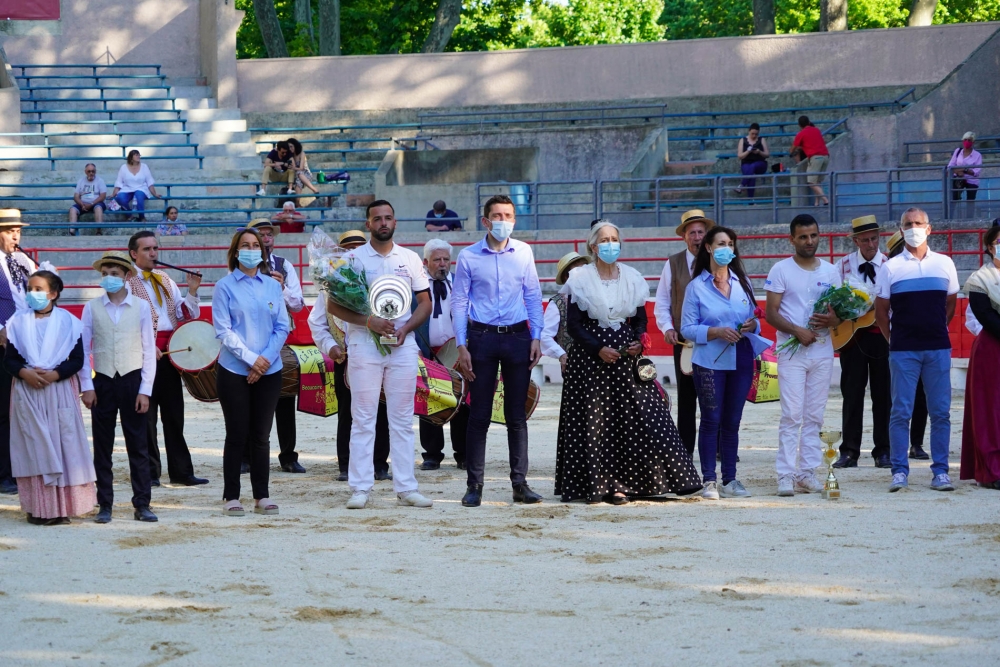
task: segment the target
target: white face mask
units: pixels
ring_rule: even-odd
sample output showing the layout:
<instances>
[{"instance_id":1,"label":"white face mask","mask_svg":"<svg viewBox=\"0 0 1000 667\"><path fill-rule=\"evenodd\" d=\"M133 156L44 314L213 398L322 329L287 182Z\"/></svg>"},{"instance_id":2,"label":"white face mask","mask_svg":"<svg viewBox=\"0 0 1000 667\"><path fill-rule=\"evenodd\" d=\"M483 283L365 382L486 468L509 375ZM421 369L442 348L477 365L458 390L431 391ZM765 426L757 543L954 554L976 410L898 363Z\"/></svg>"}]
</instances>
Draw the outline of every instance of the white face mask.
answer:
<instances>
[{"instance_id":1,"label":"white face mask","mask_svg":"<svg viewBox=\"0 0 1000 667\"><path fill-rule=\"evenodd\" d=\"M515 222L511 221L496 221L492 221L492 228L489 233L499 242L504 242L509 237L513 230Z\"/></svg>"},{"instance_id":2,"label":"white face mask","mask_svg":"<svg viewBox=\"0 0 1000 667\"><path fill-rule=\"evenodd\" d=\"M904 240L908 246L916 248L924 244L928 235L928 231L926 227L914 227L903 231Z\"/></svg>"}]
</instances>

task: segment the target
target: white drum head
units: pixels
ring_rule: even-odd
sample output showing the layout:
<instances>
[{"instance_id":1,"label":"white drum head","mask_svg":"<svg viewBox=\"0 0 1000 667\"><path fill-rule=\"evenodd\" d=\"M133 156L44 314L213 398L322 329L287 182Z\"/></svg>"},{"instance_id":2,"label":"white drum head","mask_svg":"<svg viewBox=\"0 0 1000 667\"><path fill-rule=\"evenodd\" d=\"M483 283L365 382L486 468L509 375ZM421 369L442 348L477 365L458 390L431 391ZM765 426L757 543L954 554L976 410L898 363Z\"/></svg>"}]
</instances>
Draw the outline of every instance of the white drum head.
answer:
<instances>
[{"instance_id":1,"label":"white drum head","mask_svg":"<svg viewBox=\"0 0 1000 667\"><path fill-rule=\"evenodd\" d=\"M693 375L693 350L694 344L687 342L683 344L679 361L681 372L686 375Z\"/></svg>"},{"instance_id":2,"label":"white drum head","mask_svg":"<svg viewBox=\"0 0 1000 667\"><path fill-rule=\"evenodd\" d=\"M216 361L221 350L221 342L216 337L214 325L205 321L198 320L184 323L176 329L170 339L168 346L169 350L181 350L190 347L190 351L180 351L172 353L169 358L174 366L180 370L194 372L203 370L213 365Z\"/></svg>"},{"instance_id":3,"label":"white drum head","mask_svg":"<svg viewBox=\"0 0 1000 667\"><path fill-rule=\"evenodd\" d=\"M457 365L458 357L457 346L455 338L451 338L444 343L437 351L435 355L441 364L448 368L454 369Z\"/></svg>"}]
</instances>

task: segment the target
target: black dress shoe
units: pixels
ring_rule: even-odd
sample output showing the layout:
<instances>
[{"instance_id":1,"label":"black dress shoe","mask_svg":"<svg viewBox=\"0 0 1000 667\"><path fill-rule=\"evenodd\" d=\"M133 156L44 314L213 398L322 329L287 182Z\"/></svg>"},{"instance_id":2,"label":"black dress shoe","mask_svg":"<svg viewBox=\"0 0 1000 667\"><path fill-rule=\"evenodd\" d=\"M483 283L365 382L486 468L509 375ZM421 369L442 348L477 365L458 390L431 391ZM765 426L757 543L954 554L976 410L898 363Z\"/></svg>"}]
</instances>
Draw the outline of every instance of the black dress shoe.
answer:
<instances>
[{"instance_id":1,"label":"black dress shoe","mask_svg":"<svg viewBox=\"0 0 1000 667\"><path fill-rule=\"evenodd\" d=\"M375 472L374 478L376 481L389 480L393 479L391 472L388 470L381 470Z\"/></svg>"},{"instance_id":2,"label":"black dress shoe","mask_svg":"<svg viewBox=\"0 0 1000 667\"><path fill-rule=\"evenodd\" d=\"M842 454L837 461L832 464L832 467L840 469L845 468L857 468L857 459L846 454Z\"/></svg>"},{"instance_id":3,"label":"black dress shoe","mask_svg":"<svg viewBox=\"0 0 1000 667\"><path fill-rule=\"evenodd\" d=\"M159 478L151 478L150 482L150 486L153 487L159 487L161 486Z\"/></svg>"},{"instance_id":4,"label":"black dress shoe","mask_svg":"<svg viewBox=\"0 0 1000 667\"><path fill-rule=\"evenodd\" d=\"M18 495L18 490L16 481L10 478L6 478L8 479L0 480L0 494L7 495Z\"/></svg>"},{"instance_id":5,"label":"black dress shoe","mask_svg":"<svg viewBox=\"0 0 1000 667\"><path fill-rule=\"evenodd\" d=\"M203 478L199 478L193 475L189 476L189 477L181 479L170 479L170 483L175 485L192 486L208 484L210 480Z\"/></svg>"},{"instance_id":6,"label":"black dress shoe","mask_svg":"<svg viewBox=\"0 0 1000 667\"><path fill-rule=\"evenodd\" d=\"M305 473L306 469L296 461L291 463L281 465L282 471L290 473Z\"/></svg>"},{"instance_id":7,"label":"black dress shoe","mask_svg":"<svg viewBox=\"0 0 1000 667\"><path fill-rule=\"evenodd\" d=\"M337 481L340 482L347 482L348 480L348 474L346 471L342 471L338 474Z\"/></svg>"},{"instance_id":8,"label":"black dress shoe","mask_svg":"<svg viewBox=\"0 0 1000 667\"><path fill-rule=\"evenodd\" d=\"M467 486L467 492L461 502L464 507L477 507L481 506L483 485L481 484L476 484Z\"/></svg>"},{"instance_id":9,"label":"black dress shoe","mask_svg":"<svg viewBox=\"0 0 1000 667\"><path fill-rule=\"evenodd\" d=\"M542 502L543 497L531 490L527 483L513 485L513 502L520 502L524 504L533 504Z\"/></svg>"},{"instance_id":10,"label":"black dress shoe","mask_svg":"<svg viewBox=\"0 0 1000 667\"><path fill-rule=\"evenodd\" d=\"M440 469L440 463L438 462L428 460L424 460L420 466L420 470L428 471Z\"/></svg>"},{"instance_id":11,"label":"black dress shoe","mask_svg":"<svg viewBox=\"0 0 1000 667\"><path fill-rule=\"evenodd\" d=\"M920 446L911 446L909 452L909 458L919 460L926 460L930 459L929 454Z\"/></svg>"},{"instance_id":12,"label":"black dress shoe","mask_svg":"<svg viewBox=\"0 0 1000 667\"><path fill-rule=\"evenodd\" d=\"M145 522L158 522L157 516L150 510L148 506L142 506L134 509L134 516L135 520Z\"/></svg>"},{"instance_id":13,"label":"black dress shoe","mask_svg":"<svg viewBox=\"0 0 1000 667\"><path fill-rule=\"evenodd\" d=\"M48 526L63 525L67 525L71 523L70 517L57 517L52 519L42 520L44 525Z\"/></svg>"},{"instance_id":14,"label":"black dress shoe","mask_svg":"<svg viewBox=\"0 0 1000 667\"><path fill-rule=\"evenodd\" d=\"M48 520L37 517L35 517L31 514L29 512L26 516L27 522L33 525L44 525Z\"/></svg>"},{"instance_id":15,"label":"black dress shoe","mask_svg":"<svg viewBox=\"0 0 1000 667\"><path fill-rule=\"evenodd\" d=\"M462 470L466 470L467 468L466 463L463 459L463 461L456 461L456 465L457 469Z\"/></svg>"},{"instance_id":16,"label":"black dress shoe","mask_svg":"<svg viewBox=\"0 0 1000 667\"><path fill-rule=\"evenodd\" d=\"M240 474L249 474L250 472L250 464L247 462L242 462L241 465L241 469Z\"/></svg>"},{"instance_id":17,"label":"black dress shoe","mask_svg":"<svg viewBox=\"0 0 1000 667\"><path fill-rule=\"evenodd\" d=\"M95 522L101 524L106 524L111 522L112 518L112 505L100 505L100 510L95 518Z\"/></svg>"},{"instance_id":18,"label":"black dress shoe","mask_svg":"<svg viewBox=\"0 0 1000 667\"><path fill-rule=\"evenodd\" d=\"M888 469L892 468L892 464L889 455L884 454L875 458L875 467L877 468Z\"/></svg>"},{"instance_id":19,"label":"black dress shoe","mask_svg":"<svg viewBox=\"0 0 1000 667\"><path fill-rule=\"evenodd\" d=\"M613 505L624 505L630 502L629 498L626 496L621 496L612 494L605 497L604 500L606 502Z\"/></svg>"}]
</instances>

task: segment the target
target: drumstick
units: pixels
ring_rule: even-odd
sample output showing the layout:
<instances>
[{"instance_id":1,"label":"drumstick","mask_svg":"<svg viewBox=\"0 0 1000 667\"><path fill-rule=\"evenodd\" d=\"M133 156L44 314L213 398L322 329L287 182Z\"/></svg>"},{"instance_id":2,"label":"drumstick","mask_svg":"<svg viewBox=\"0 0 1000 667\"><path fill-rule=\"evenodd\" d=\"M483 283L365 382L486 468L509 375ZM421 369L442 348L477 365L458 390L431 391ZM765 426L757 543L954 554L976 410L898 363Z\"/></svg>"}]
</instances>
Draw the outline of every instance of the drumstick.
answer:
<instances>
[{"instance_id":1,"label":"drumstick","mask_svg":"<svg viewBox=\"0 0 1000 667\"><path fill-rule=\"evenodd\" d=\"M202 274L200 272L186 269L163 262L158 260L154 260L155 264L163 266L183 272L192 275L201 276Z\"/></svg>"},{"instance_id":2,"label":"drumstick","mask_svg":"<svg viewBox=\"0 0 1000 667\"><path fill-rule=\"evenodd\" d=\"M163 355L169 355L174 353L188 351L188 352L192 351L192 348L193 347L189 346L185 348L180 348L173 350L167 351L160 353Z\"/></svg>"}]
</instances>

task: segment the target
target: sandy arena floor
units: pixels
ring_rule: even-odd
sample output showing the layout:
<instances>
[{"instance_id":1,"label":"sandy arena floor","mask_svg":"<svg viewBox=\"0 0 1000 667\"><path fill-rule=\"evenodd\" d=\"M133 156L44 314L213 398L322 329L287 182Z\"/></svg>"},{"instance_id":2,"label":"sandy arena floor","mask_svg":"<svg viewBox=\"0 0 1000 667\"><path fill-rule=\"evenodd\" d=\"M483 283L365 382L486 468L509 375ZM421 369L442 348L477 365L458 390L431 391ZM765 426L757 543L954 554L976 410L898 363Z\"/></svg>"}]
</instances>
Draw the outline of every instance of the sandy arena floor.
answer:
<instances>
[{"instance_id":1,"label":"sandy arena floor","mask_svg":"<svg viewBox=\"0 0 1000 667\"><path fill-rule=\"evenodd\" d=\"M817 666L823 665L992 664L1000 662L999 494L963 482L953 494L933 493L926 461L913 466L911 492L889 495L889 471L876 470L866 454L860 468L840 473L844 497L838 504L811 495L779 500L773 477L778 404L746 407L740 477L755 496L745 500L636 502L624 507L564 505L552 498L559 386L548 386L531 424L531 484L549 497L542 506L511 506L504 431L491 428L484 507L475 510L460 507L465 477L450 461L439 472L418 472L422 491L436 502L430 510L397 507L389 482L378 482L371 509L346 511L347 485L335 482L335 418L299 417L299 446L307 475L271 474L271 495L281 506L280 516L231 518L220 516L222 423L219 407L188 401L188 433L198 474L212 479L207 487L154 489L153 507L162 521L151 526L132 521L123 442L116 450L116 516L107 527L79 519L66 528L27 525L13 497L0 495L0 664L7 665L468 665L679 665L724 660L729 664ZM956 479L963 403L953 401L952 464ZM839 426L840 397L831 396L826 423Z\"/></svg>"}]
</instances>

